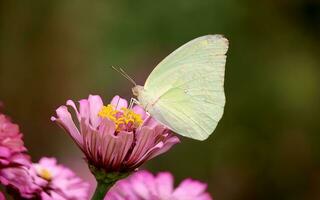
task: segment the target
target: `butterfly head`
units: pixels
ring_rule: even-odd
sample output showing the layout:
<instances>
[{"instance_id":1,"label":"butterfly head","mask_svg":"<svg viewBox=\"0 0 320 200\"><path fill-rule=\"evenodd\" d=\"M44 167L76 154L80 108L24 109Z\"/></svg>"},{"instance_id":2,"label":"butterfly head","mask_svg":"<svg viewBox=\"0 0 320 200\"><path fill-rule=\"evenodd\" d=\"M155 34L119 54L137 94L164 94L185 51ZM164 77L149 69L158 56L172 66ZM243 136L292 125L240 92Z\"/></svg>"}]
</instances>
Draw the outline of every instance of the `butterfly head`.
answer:
<instances>
[{"instance_id":1,"label":"butterfly head","mask_svg":"<svg viewBox=\"0 0 320 200\"><path fill-rule=\"evenodd\" d=\"M153 99L151 95L145 90L143 86L137 85L132 88L133 95L136 96L140 106L142 106L148 113L148 111L152 105Z\"/></svg>"},{"instance_id":2,"label":"butterfly head","mask_svg":"<svg viewBox=\"0 0 320 200\"><path fill-rule=\"evenodd\" d=\"M137 85L133 87L132 90L134 96L139 97L144 90L144 87L139 85Z\"/></svg>"}]
</instances>

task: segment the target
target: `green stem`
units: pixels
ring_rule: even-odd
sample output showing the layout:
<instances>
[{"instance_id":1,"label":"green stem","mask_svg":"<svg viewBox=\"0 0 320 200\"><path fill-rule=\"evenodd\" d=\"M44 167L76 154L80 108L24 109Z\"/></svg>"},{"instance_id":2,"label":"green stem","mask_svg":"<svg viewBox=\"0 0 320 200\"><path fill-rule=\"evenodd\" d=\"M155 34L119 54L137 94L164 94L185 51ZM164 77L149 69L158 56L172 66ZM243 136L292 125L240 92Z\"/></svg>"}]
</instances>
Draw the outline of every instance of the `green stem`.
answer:
<instances>
[{"instance_id":1,"label":"green stem","mask_svg":"<svg viewBox=\"0 0 320 200\"><path fill-rule=\"evenodd\" d=\"M103 200L105 196L109 190L115 183L116 182L110 182L108 183L104 181L97 181L97 186L94 194L91 200Z\"/></svg>"},{"instance_id":2,"label":"green stem","mask_svg":"<svg viewBox=\"0 0 320 200\"><path fill-rule=\"evenodd\" d=\"M106 171L102 169L98 169L93 166L94 165L89 165L89 168L92 173L95 177L97 182L97 186L94 194L91 200L103 200L105 196L111 187L119 180L127 177L130 173L131 172L106 172Z\"/></svg>"}]
</instances>

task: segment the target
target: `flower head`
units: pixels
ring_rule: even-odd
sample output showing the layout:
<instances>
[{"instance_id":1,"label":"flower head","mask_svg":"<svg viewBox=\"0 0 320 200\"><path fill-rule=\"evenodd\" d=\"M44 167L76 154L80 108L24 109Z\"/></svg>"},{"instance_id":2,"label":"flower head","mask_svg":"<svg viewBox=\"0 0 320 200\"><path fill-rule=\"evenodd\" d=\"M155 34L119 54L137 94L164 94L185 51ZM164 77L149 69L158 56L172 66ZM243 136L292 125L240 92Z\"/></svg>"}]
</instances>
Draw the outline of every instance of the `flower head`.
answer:
<instances>
[{"instance_id":1,"label":"flower head","mask_svg":"<svg viewBox=\"0 0 320 200\"><path fill-rule=\"evenodd\" d=\"M161 172L155 176L147 171L140 171L135 173L129 177L125 179L121 180L115 184L107 194L104 200L124 200L128 199L133 200L212 200L211 196L206 192L207 184L194 180L188 179L183 180L177 188L172 187L174 183L173 176L168 172Z\"/></svg>"},{"instance_id":2,"label":"flower head","mask_svg":"<svg viewBox=\"0 0 320 200\"><path fill-rule=\"evenodd\" d=\"M20 195L25 198L39 198L43 200L88 200L88 193L89 185L83 181L78 177L69 169L63 166L56 163L56 159L52 158L48 158L44 157L37 163L33 163L30 168L24 167L14 167L8 168L0 171L3 183L8 187L19 191Z\"/></svg>"},{"instance_id":3,"label":"flower head","mask_svg":"<svg viewBox=\"0 0 320 200\"><path fill-rule=\"evenodd\" d=\"M88 197L88 193L89 185L76 176L71 170L61 165L57 165L55 158L43 158L37 163L32 163L30 158L26 153L27 150L24 146L21 133L20 133L18 125L11 122L8 117L0 113L0 182L7 188L16 193L17 196L28 199L33 198L47 200L86 200Z\"/></svg>"},{"instance_id":4,"label":"flower head","mask_svg":"<svg viewBox=\"0 0 320 200\"><path fill-rule=\"evenodd\" d=\"M143 164L146 161L156 156L165 152L180 140L175 136L165 127L159 124L145 112L141 107L137 106L130 109L126 100L116 95L109 105L104 106L100 96L94 95L90 95L88 99L83 99L79 101L79 110L73 101L69 100L66 104L74 109L78 121L79 127L76 126L71 114L66 106L61 106L56 110L57 116L51 119L56 122L64 128L70 135L75 142L85 154L89 164L96 168L105 170L106 172L125 171L131 171Z\"/></svg>"},{"instance_id":5,"label":"flower head","mask_svg":"<svg viewBox=\"0 0 320 200\"><path fill-rule=\"evenodd\" d=\"M33 184L34 182L33 178L29 174L29 167L31 166L31 162L30 157L26 154L26 150L18 125L11 122L11 120L6 116L0 113L0 182L5 186L11 188L18 191L22 197L28 198L32 197L35 192L40 189L37 185Z\"/></svg>"},{"instance_id":6,"label":"flower head","mask_svg":"<svg viewBox=\"0 0 320 200\"><path fill-rule=\"evenodd\" d=\"M61 165L57 164L56 159L52 158L48 158L44 157L38 163L34 163L33 167L36 172L37 177L41 178L43 182L39 184L42 188L41 197L44 200L57 200L55 199L64 200L71 200L75 199L80 200L88 200L88 193L89 185L81 179L75 175L73 171Z\"/></svg>"},{"instance_id":7,"label":"flower head","mask_svg":"<svg viewBox=\"0 0 320 200\"><path fill-rule=\"evenodd\" d=\"M0 169L6 167L14 165L28 165L30 164L30 160L29 156L25 154L26 150L22 138L22 134L20 133L19 126L16 124L12 123L8 117L0 113Z\"/></svg>"}]
</instances>

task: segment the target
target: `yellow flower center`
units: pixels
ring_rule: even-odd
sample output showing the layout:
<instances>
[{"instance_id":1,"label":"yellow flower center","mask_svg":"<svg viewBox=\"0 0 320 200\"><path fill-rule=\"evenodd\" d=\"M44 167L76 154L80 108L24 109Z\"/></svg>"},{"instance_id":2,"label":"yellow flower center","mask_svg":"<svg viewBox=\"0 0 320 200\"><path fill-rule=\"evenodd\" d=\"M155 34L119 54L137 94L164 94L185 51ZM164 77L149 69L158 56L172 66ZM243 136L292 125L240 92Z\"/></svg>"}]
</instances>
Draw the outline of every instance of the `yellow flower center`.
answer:
<instances>
[{"instance_id":1,"label":"yellow flower center","mask_svg":"<svg viewBox=\"0 0 320 200\"><path fill-rule=\"evenodd\" d=\"M132 110L127 108L121 108L121 110L116 110L113 105L109 104L107 106L103 106L98 115L103 118L107 118L114 122L116 127L116 132L123 131L131 131L137 128L141 125L143 121L140 115L136 113Z\"/></svg>"},{"instance_id":2,"label":"yellow flower center","mask_svg":"<svg viewBox=\"0 0 320 200\"><path fill-rule=\"evenodd\" d=\"M49 181L52 179L52 175L50 171L44 168L43 167L40 171L39 169L39 173L38 173L40 177L41 177L46 180Z\"/></svg>"}]
</instances>

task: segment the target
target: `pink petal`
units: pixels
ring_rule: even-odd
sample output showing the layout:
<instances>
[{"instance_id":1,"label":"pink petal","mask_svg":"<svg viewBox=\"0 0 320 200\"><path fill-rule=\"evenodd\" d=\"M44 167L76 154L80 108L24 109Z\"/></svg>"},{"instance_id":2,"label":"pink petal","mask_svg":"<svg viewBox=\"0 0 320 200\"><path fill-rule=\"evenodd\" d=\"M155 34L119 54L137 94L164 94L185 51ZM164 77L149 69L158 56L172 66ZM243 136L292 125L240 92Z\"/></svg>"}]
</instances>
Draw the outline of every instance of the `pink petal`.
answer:
<instances>
[{"instance_id":1,"label":"pink petal","mask_svg":"<svg viewBox=\"0 0 320 200\"><path fill-rule=\"evenodd\" d=\"M133 167L137 167L147 160L148 160L157 156L167 151L175 144L179 142L179 140L177 137L168 135L168 134L163 135L162 132L158 132L163 129L150 129L149 127L145 126L140 129L142 130L137 132L137 140L136 145L133 150L130 157L129 157L128 161Z\"/></svg>"},{"instance_id":2,"label":"pink petal","mask_svg":"<svg viewBox=\"0 0 320 200\"><path fill-rule=\"evenodd\" d=\"M49 167L57 165L57 160L55 158L43 157L39 160L39 164L42 166Z\"/></svg>"},{"instance_id":3,"label":"pink petal","mask_svg":"<svg viewBox=\"0 0 320 200\"><path fill-rule=\"evenodd\" d=\"M84 121L88 126L89 124L90 118L90 114L89 101L87 99L83 99L79 101L79 108L80 118L85 120Z\"/></svg>"},{"instance_id":4,"label":"pink petal","mask_svg":"<svg viewBox=\"0 0 320 200\"><path fill-rule=\"evenodd\" d=\"M102 124L103 125L99 127L99 133L102 137L101 138L101 143L99 144L101 148L101 154L103 162L106 166L109 166L115 169L119 168L123 163L123 161L125 158L132 145L134 137L133 133L129 132L121 132L116 136L114 135L115 127L114 123L106 119L105 119Z\"/></svg>"},{"instance_id":5,"label":"pink petal","mask_svg":"<svg viewBox=\"0 0 320 200\"><path fill-rule=\"evenodd\" d=\"M98 130L99 134L104 135L113 135L115 131L115 123L107 118L106 118L102 120L99 126Z\"/></svg>"},{"instance_id":6,"label":"pink petal","mask_svg":"<svg viewBox=\"0 0 320 200\"><path fill-rule=\"evenodd\" d=\"M80 146L82 145L83 141L79 131L74 123L71 115L68 110L66 106L60 106L56 111L58 118L52 117L51 118L52 121L56 121L59 125L66 130L66 132L70 134L70 135L76 143Z\"/></svg>"},{"instance_id":7,"label":"pink petal","mask_svg":"<svg viewBox=\"0 0 320 200\"><path fill-rule=\"evenodd\" d=\"M162 199L169 199L173 191L173 187L174 185L173 176L168 172L161 172L163 173L159 173L156 177L155 180L157 187L157 193L161 200Z\"/></svg>"},{"instance_id":8,"label":"pink petal","mask_svg":"<svg viewBox=\"0 0 320 200\"><path fill-rule=\"evenodd\" d=\"M25 166L29 166L31 163L31 159L29 155L23 154L16 154L12 156L11 161L17 164L19 164Z\"/></svg>"},{"instance_id":9,"label":"pink petal","mask_svg":"<svg viewBox=\"0 0 320 200\"><path fill-rule=\"evenodd\" d=\"M135 105L132 109L135 113L139 114L144 121L148 116L148 115L142 107L138 105Z\"/></svg>"},{"instance_id":10,"label":"pink petal","mask_svg":"<svg viewBox=\"0 0 320 200\"><path fill-rule=\"evenodd\" d=\"M132 187L134 191L137 195L143 199L152 199L152 197L156 192L155 184L155 180L154 176L150 173L145 171L142 171L135 174L134 173L132 177L130 177Z\"/></svg>"},{"instance_id":11,"label":"pink petal","mask_svg":"<svg viewBox=\"0 0 320 200\"><path fill-rule=\"evenodd\" d=\"M40 189L39 185L35 184L33 177L28 169L23 167L13 167L11 168L6 168L1 170L0 173L0 180L3 185L10 185L19 190L21 196L26 198L30 198Z\"/></svg>"},{"instance_id":12,"label":"pink petal","mask_svg":"<svg viewBox=\"0 0 320 200\"><path fill-rule=\"evenodd\" d=\"M161 148L155 151L153 151L148 159L151 159L159 155L164 153L169 150L172 146L180 142L179 138L174 136L166 140Z\"/></svg>"},{"instance_id":13,"label":"pink petal","mask_svg":"<svg viewBox=\"0 0 320 200\"><path fill-rule=\"evenodd\" d=\"M123 179L117 182L115 186L114 185L110 191L109 191L104 200L140 200L140 199L134 192L131 186L130 180L129 179L131 178L125 178L127 179Z\"/></svg>"},{"instance_id":14,"label":"pink petal","mask_svg":"<svg viewBox=\"0 0 320 200\"><path fill-rule=\"evenodd\" d=\"M148 127L145 126L144 128L143 126L137 135L136 144L128 160L129 165L135 163L143 157L148 150L154 146L153 144L154 144L155 137L156 135L154 131Z\"/></svg>"},{"instance_id":15,"label":"pink petal","mask_svg":"<svg viewBox=\"0 0 320 200\"><path fill-rule=\"evenodd\" d=\"M132 145L133 141L133 134L129 132L122 132L122 134L116 136L112 134L105 135L103 139L102 152L102 158L104 165L114 170L118 170L123 163L124 158L126 157L127 153Z\"/></svg>"},{"instance_id":16,"label":"pink petal","mask_svg":"<svg viewBox=\"0 0 320 200\"><path fill-rule=\"evenodd\" d=\"M114 106L117 110L119 110L124 107L125 108L129 107L128 106L128 104L126 100L117 95L114 97L113 98L110 104Z\"/></svg>"},{"instance_id":17,"label":"pink petal","mask_svg":"<svg viewBox=\"0 0 320 200\"><path fill-rule=\"evenodd\" d=\"M98 95L89 95L88 102L89 100L90 116L90 121L94 129L95 128L100 124L101 119L98 115L98 114L103 106L103 102L100 96Z\"/></svg>"},{"instance_id":18,"label":"pink petal","mask_svg":"<svg viewBox=\"0 0 320 200\"><path fill-rule=\"evenodd\" d=\"M191 199L189 200L194 199L198 196L199 196L203 193L204 193L207 187L207 185L198 181L196 181L191 179L187 179L180 183L180 184L176 189L172 195L178 199L186 199L184 200Z\"/></svg>"},{"instance_id":19,"label":"pink petal","mask_svg":"<svg viewBox=\"0 0 320 200\"><path fill-rule=\"evenodd\" d=\"M98 156L100 152L100 143L102 143L102 136L97 132L91 129L87 129L87 130L83 132L84 146L83 144L84 152L88 158L92 159L95 163L99 163L100 159Z\"/></svg>"},{"instance_id":20,"label":"pink petal","mask_svg":"<svg viewBox=\"0 0 320 200\"><path fill-rule=\"evenodd\" d=\"M197 200L212 200L212 198L210 194L208 193L204 193L202 194L195 199Z\"/></svg>"},{"instance_id":21,"label":"pink petal","mask_svg":"<svg viewBox=\"0 0 320 200\"><path fill-rule=\"evenodd\" d=\"M119 181L111 189L105 198L105 200L212 200L211 196L206 192L203 191L206 189L206 184L194 180L188 179L182 182L178 188L174 192L173 185L173 177L170 172L165 172L159 173L156 177L151 173L147 171L139 171L125 179Z\"/></svg>"},{"instance_id":22,"label":"pink petal","mask_svg":"<svg viewBox=\"0 0 320 200\"><path fill-rule=\"evenodd\" d=\"M143 128L143 126L147 126L151 128L155 128L157 126L161 126L165 128L165 126L159 124L159 122L157 122L154 118L147 114L146 118L145 118L143 123L142 126Z\"/></svg>"},{"instance_id":23,"label":"pink petal","mask_svg":"<svg viewBox=\"0 0 320 200\"><path fill-rule=\"evenodd\" d=\"M123 131L123 132L118 133L118 139L120 142L118 145L119 147L113 162L113 166L114 168L118 168L123 164L124 160L127 155L128 152L132 146L134 140L134 136L132 132L127 132Z\"/></svg>"},{"instance_id":24,"label":"pink petal","mask_svg":"<svg viewBox=\"0 0 320 200\"><path fill-rule=\"evenodd\" d=\"M162 149L164 144L162 143L164 142L161 142L157 144L148 150L141 158L137 160L133 166L136 168L138 167L148 160L150 160L152 155L153 155L154 152L157 152Z\"/></svg>"},{"instance_id":25,"label":"pink petal","mask_svg":"<svg viewBox=\"0 0 320 200\"><path fill-rule=\"evenodd\" d=\"M6 147L0 146L0 157L3 157L8 158L11 154L11 153L10 149Z\"/></svg>"},{"instance_id":26,"label":"pink petal","mask_svg":"<svg viewBox=\"0 0 320 200\"><path fill-rule=\"evenodd\" d=\"M81 117L80 118L80 113L79 113L77 108L75 104L72 100L67 100L66 105L71 106L74 110L76 114L78 120L80 121Z\"/></svg>"}]
</instances>

